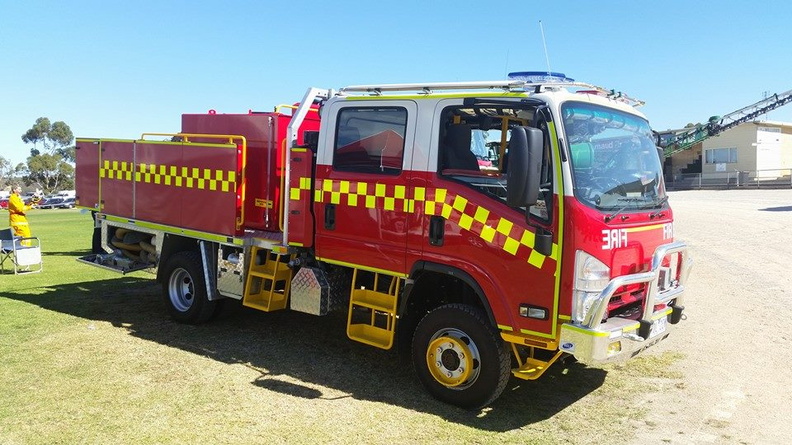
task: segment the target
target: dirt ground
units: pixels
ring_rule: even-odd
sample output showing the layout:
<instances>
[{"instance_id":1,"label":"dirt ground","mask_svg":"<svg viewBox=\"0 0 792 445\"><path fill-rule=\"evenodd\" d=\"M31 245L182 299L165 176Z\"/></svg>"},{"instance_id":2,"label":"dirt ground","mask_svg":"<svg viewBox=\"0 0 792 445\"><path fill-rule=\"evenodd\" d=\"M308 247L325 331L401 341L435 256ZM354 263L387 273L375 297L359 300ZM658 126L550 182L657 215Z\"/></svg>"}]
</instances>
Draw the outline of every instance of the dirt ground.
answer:
<instances>
[{"instance_id":1,"label":"dirt ground","mask_svg":"<svg viewBox=\"0 0 792 445\"><path fill-rule=\"evenodd\" d=\"M670 201L675 213L675 237L690 244L694 262L685 302L687 320L681 323L668 339L657 346L657 352L678 350L685 356L673 365L685 376L674 382L661 382L658 391L646 395L645 408L650 412L633 443L708 444L792 444L792 260L792 190L673 191Z\"/></svg>"}]
</instances>

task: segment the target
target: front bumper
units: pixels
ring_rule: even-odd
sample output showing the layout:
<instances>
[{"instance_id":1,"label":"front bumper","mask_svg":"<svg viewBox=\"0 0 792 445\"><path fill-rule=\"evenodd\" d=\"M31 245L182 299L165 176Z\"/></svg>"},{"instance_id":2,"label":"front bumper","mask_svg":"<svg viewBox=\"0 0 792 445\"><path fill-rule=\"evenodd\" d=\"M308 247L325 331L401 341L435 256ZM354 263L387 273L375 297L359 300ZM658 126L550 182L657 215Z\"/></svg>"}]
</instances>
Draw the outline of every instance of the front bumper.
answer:
<instances>
[{"instance_id":1,"label":"front bumper","mask_svg":"<svg viewBox=\"0 0 792 445\"><path fill-rule=\"evenodd\" d=\"M582 322L564 323L561 327L559 349L573 355L580 361L589 364L599 364L626 360L667 337L673 325L682 319L684 286L692 266L692 259L688 256L687 247L684 243L676 242L657 247L653 256L650 271L613 278L596 299ZM647 283L647 289L642 316L639 321L617 317L612 317L603 322L608 303L616 291L624 285ZM678 271L678 279L673 281L668 280L669 270L661 266L665 256L679 254ZM665 281L662 290L660 286L661 279Z\"/></svg>"}]
</instances>

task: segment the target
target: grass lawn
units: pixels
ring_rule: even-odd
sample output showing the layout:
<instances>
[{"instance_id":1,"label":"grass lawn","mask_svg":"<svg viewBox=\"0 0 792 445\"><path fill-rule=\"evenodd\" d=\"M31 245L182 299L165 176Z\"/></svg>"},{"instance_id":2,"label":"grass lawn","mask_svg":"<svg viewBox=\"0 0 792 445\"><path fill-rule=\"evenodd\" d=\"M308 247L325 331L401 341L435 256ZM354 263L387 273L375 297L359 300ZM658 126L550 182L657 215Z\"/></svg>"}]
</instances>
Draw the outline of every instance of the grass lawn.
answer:
<instances>
[{"instance_id":1,"label":"grass lawn","mask_svg":"<svg viewBox=\"0 0 792 445\"><path fill-rule=\"evenodd\" d=\"M317 317L294 312L261 313L229 300L219 318L203 326L179 325L168 320L158 284L145 272L124 276L75 262L75 258L89 252L93 224L89 215L76 210L42 210L29 213L33 235L40 237L44 254L44 272L20 276L0 275L0 444L107 443L133 444L186 443L592 443L624 443L642 426L645 392L671 388L681 377L673 372L674 354L649 355L602 371L577 364L557 365L536 383L513 380L492 407L470 413L436 401L424 392L406 364L393 352L378 350L346 339L344 316Z\"/></svg>"}]
</instances>

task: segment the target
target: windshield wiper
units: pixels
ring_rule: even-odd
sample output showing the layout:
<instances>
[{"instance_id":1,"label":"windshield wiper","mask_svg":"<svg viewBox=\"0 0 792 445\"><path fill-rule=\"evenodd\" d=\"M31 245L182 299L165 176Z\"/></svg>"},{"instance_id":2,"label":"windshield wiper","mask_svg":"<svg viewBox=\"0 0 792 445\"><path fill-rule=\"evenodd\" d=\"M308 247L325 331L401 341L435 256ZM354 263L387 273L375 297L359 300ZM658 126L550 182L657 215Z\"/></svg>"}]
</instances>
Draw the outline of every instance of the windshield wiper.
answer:
<instances>
[{"instance_id":1,"label":"windshield wiper","mask_svg":"<svg viewBox=\"0 0 792 445\"><path fill-rule=\"evenodd\" d=\"M605 216L604 221L608 223L625 210L629 207L631 203L642 201L638 198L622 198L617 201L626 202L628 203L621 208L617 210L611 214ZM625 219L627 218L622 218Z\"/></svg>"},{"instance_id":2,"label":"windshield wiper","mask_svg":"<svg viewBox=\"0 0 792 445\"><path fill-rule=\"evenodd\" d=\"M668 201L669 197L665 195L657 204L657 206L661 208L655 212L651 213L649 216L650 219L653 219L662 216L663 211L664 211L662 207Z\"/></svg>"}]
</instances>

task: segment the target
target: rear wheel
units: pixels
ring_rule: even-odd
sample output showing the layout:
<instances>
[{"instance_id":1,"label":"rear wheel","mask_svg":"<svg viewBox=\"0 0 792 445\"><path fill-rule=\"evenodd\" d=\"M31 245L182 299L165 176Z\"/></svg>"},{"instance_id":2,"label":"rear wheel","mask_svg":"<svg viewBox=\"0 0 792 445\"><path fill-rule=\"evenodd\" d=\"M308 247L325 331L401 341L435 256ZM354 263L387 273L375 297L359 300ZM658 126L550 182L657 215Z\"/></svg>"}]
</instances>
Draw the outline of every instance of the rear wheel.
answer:
<instances>
[{"instance_id":1,"label":"rear wheel","mask_svg":"<svg viewBox=\"0 0 792 445\"><path fill-rule=\"evenodd\" d=\"M175 320L182 323L197 324L205 322L212 318L218 309L220 301L208 301L200 256L194 252L180 252L173 255L166 264L163 284L163 294L170 316Z\"/></svg>"},{"instance_id":2,"label":"rear wheel","mask_svg":"<svg viewBox=\"0 0 792 445\"><path fill-rule=\"evenodd\" d=\"M503 342L482 311L472 306L460 304L449 304L436 309L423 318L416 329L412 347L412 358L417 375L427 390L436 398L442 401L468 409L474 409L487 405L496 399L504 389L510 376L510 357Z\"/></svg>"}]
</instances>

